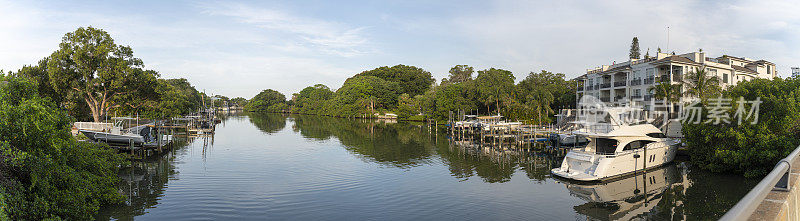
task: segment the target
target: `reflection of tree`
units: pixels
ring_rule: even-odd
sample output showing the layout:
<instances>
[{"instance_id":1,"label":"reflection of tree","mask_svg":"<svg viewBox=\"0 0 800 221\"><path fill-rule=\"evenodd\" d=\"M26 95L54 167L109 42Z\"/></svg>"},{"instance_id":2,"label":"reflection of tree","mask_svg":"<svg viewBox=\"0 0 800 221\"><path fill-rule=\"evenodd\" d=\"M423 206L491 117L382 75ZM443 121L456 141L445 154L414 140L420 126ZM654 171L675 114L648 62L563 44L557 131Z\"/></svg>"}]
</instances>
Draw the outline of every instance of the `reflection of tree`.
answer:
<instances>
[{"instance_id":1,"label":"reflection of tree","mask_svg":"<svg viewBox=\"0 0 800 221\"><path fill-rule=\"evenodd\" d=\"M119 175L122 180L118 186L120 192L127 197L126 203L122 204L109 206L102 209L99 214L94 217L98 220L108 220L112 219L123 220L133 220L134 217L145 214L145 210L156 206L160 197L162 197L165 189L170 178L178 173L174 165L175 156L184 154L186 151L186 142L178 141L175 151L143 161L132 162L132 167L121 169Z\"/></svg>"},{"instance_id":2,"label":"reflection of tree","mask_svg":"<svg viewBox=\"0 0 800 221\"><path fill-rule=\"evenodd\" d=\"M450 171L453 176L465 180L476 175L481 178L484 182L495 183L509 182L517 168L524 167L523 164L529 163L526 153L498 150L493 148L480 146L466 142L461 142L457 143L445 143L437 147L437 151L444 163L448 165Z\"/></svg>"},{"instance_id":3,"label":"reflection of tree","mask_svg":"<svg viewBox=\"0 0 800 221\"><path fill-rule=\"evenodd\" d=\"M277 132L283 129L286 125L286 117L279 114L270 113L248 112L247 114L249 117L250 122L263 132L269 134Z\"/></svg>"},{"instance_id":4,"label":"reflection of tree","mask_svg":"<svg viewBox=\"0 0 800 221\"><path fill-rule=\"evenodd\" d=\"M718 219L731 208L758 183L761 179L744 179L740 176L734 175L713 174L710 172L692 168L688 174L688 180L703 180L703 182L692 182L685 192L686 201L685 212L687 216L702 220Z\"/></svg>"},{"instance_id":5,"label":"reflection of tree","mask_svg":"<svg viewBox=\"0 0 800 221\"><path fill-rule=\"evenodd\" d=\"M408 167L428 162L432 154L432 148L435 142L429 134L421 132L419 127L404 123L396 124L381 123L368 120L354 120L339 118L304 115L295 115L294 120L294 128L307 138L324 140L335 136L345 147L349 151L368 161L375 162L390 166L401 167Z\"/></svg>"}]
</instances>

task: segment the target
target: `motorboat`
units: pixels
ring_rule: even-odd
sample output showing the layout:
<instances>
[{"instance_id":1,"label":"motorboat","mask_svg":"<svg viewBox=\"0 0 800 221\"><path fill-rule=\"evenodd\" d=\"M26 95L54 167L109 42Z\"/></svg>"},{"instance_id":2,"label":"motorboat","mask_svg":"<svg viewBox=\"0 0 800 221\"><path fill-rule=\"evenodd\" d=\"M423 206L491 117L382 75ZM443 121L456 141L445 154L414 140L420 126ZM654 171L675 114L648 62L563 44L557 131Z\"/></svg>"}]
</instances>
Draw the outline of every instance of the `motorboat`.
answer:
<instances>
[{"instance_id":1,"label":"motorboat","mask_svg":"<svg viewBox=\"0 0 800 221\"><path fill-rule=\"evenodd\" d=\"M125 121L131 121L136 120L138 123L138 118L122 117L113 117L114 122L112 127L101 130L81 129L78 131L91 140L101 142L105 142L110 144L127 145L140 145L153 141L152 130L153 124L145 124L124 129Z\"/></svg>"},{"instance_id":2,"label":"motorboat","mask_svg":"<svg viewBox=\"0 0 800 221\"><path fill-rule=\"evenodd\" d=\"M573 132L571 133L564 133L556 134L558 137L560 144L565 145L571 145L588 143L589 139L585 136L581 136Z\"/></svg>"},{"instance_id":3,"label":"motorboat","mask_svg":"<svg viewBox=\"0 0 800 221\"><path fill-rule=\"evenodd\" d=\"M83 134L88 138L94 141L107 142L105 143L114 144L129 145L131 144L136 145L140 145L145 143L150 142L152 137L151 132L152 131L150 125L143 125L123 130L115 129L109 132L82 130L78 131Z\"/></svg>"},{"instance_id":4,"label":"motorboat","mask_svg":"<svg viewBox=\"0 0 800 221\"><path fill-rule=\"evenodd\" d=\"M564 178L581 181L596 181L608 179L632 173L649 168L657 167L670 162L674 159L678 148L678 140L666 137L663 132L651 124L646 123L635 125L606 125L610 129L603 129L608 133L586 132L579 132L574 134L586 137L590 142L584 147L572 148L566 155L560 167L551 170L551 174Z\"/></svg>"}]
</instances>

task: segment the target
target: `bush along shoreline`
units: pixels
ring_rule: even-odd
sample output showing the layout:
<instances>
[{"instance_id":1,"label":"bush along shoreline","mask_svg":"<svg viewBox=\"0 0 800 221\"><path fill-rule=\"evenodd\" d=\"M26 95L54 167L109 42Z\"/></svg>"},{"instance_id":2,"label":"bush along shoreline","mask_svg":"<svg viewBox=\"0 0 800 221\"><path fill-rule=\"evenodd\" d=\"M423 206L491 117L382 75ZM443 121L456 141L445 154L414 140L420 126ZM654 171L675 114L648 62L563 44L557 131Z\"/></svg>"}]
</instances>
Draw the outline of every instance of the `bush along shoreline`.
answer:
<instances>
[{"instance_id":1,"label":"bush along shoreline","mask_svg":"<svg viewBox=\"0 0 800 221\"><path fill-rule=\"evenodd\" d=\"M716 124L707 118L703 118L699 124L683 122L683 131L688 147L688 151L693 164L713 172L742 174L746 177L758 177L763 176L770 172L778 161L785 157L800 145L800 78L793 78L785 79L777 78L772 80L756 79L742 83L721 92L721 98L730 98L727 116L735 116L735 112L739 107L737 101L740 97L750 101L758 99L762 102L759 107L758 120L755 125L748 121L740 123L733 120L729 123ZM707 113L709 105L704 105L703 113ZM745 108L750 111L750 106Z\"/></svg>"},{"instance_id":2,"label":"bush along shoreline","mask_svg":"<svg viewBox=\"0 0 800 221\"><path fill-rule=\"evenodd\" d=\"M119 180L117 173L121 165L126 165L125 156L107 147L91 143L78 142L70 133L71 124L74 120L47 98L39 97L34 83L22 78L4 77L5 84L0 87L0 150L0 180L2 184L0 202L1 207L0 216L13 220L41 220L48 219L89 220L104 205L119 203L125 198L117 190L116 185Z\"/></svg>"}]
</instances>

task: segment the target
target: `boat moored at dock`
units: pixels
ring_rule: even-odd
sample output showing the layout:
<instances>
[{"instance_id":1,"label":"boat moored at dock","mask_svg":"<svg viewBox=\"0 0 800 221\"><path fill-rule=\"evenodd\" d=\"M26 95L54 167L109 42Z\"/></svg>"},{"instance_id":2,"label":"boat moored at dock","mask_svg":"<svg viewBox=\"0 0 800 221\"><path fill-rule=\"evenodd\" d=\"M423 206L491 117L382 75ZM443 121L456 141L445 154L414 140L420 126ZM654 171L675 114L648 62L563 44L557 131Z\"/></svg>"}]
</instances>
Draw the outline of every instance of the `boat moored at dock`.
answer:
<instances>
[{"instance_id":1,"label":"boat moored at dock","mask_svg":"<svg viewBox=\"0 0 800 221\"><path fill-rule=\"evenodd\" d=\"M670 162L675 158L679 142L675 139L668 138L657 128L650 124L640 124L638 125L624 125L612 126L614 129L607 133L600 133L582 132L577 134L587 137L590 141L587 146L571 149L565 157L560 168L551 169L552 174L564 178L581 181L599 181L624 175L648 168L657 167Z\"/></svg>"}]
</instances>

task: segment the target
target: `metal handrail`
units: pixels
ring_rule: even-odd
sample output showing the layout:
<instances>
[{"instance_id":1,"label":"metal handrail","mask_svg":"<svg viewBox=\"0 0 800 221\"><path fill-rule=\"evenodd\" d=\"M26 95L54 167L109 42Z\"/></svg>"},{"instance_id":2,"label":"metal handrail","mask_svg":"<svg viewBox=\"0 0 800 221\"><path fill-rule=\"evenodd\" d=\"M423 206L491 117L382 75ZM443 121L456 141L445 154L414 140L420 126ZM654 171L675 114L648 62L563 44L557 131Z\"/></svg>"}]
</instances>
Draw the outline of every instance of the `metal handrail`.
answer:
<instances>
[{"instance_id":1,"label":"metal handrail","mask_svg":"<svg viewBox=\"0 0 800 221\"><path fill-rule=\"evenodd\" d=\"M753 213L761 203L772 190L777 190L788 191L790 188L790 183L789 176L791 172L792 162L794 162L800 153L800 145L796 149L785 158L778 162L772 171L765 177L732 208L719 220L748 220Z\"/></svg>"}]
</instances>

